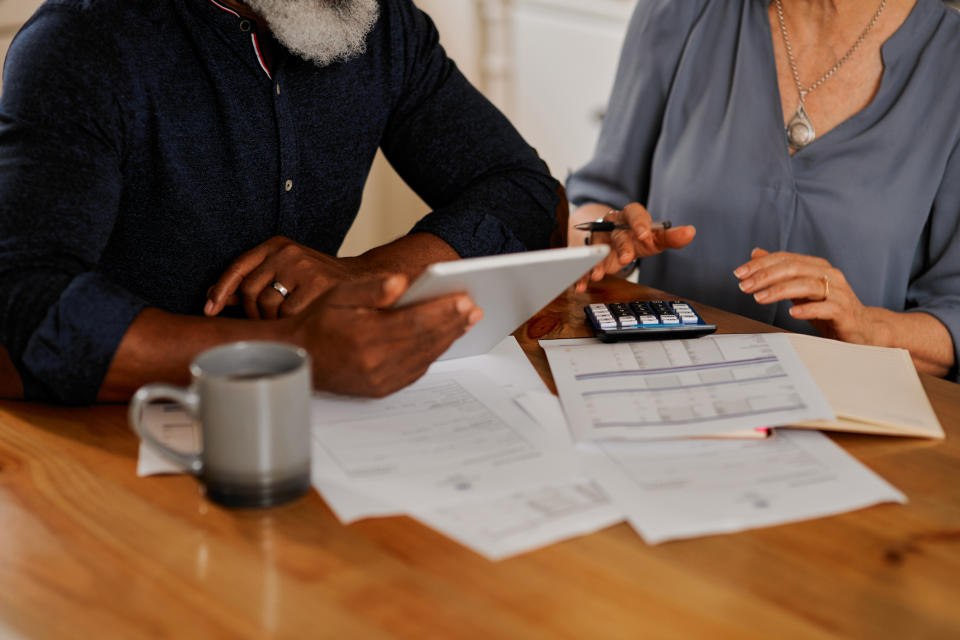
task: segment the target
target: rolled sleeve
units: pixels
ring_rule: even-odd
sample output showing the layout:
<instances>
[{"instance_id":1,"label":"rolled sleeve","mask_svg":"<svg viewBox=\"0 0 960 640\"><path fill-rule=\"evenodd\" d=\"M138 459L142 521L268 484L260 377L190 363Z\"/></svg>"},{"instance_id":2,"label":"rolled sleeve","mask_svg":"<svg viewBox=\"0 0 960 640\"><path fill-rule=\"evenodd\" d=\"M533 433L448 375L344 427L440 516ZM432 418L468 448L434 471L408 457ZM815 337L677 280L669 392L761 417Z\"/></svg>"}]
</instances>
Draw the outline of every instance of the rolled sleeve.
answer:
<instances>
[{"instance_id":1,"label":"rolled sleeve","mask_svg":"<svg viewBox=\"0 0 960 640\"><path fill-rule=\"evenodd\" d=\"M59 297L31 336L21 358L22 365L26 371L25 395L30 399L49 399L65 403L93 403L122 337L137 315L147 306L145 302L96 274L88 273L75 278Z\"/></svg>"},{"instance_id":2,"label":"rolled sleeve","mask_svg":"<svg viewBox=\"0 0 960 640\"><path fill-rule=\"evenodd\" d=\"M947 163L924 233L925 242L919 247L913 275L908 288L906 306L907 311L925 312L935 317L946 326L952 338L954 355L954 365L948 377L956 382L960 382L960 301L960 141L957 142Z\"/></svg>"},{"instance_id":3,"label":"rolled sleeve","mask_svg":"<svg viewBox=\"0 0 960 640\"><path fill-rule=\"evenodd\" d=\"M102 276L97 267L116 223L121 189L122 128L114 91L124 91L112 62L118 58L110 45L110 35L74 11L45 4L16 37L5 61L3 97L0 101L0 339L20 373L26 399L74 403L93 402L120 340L145 303Z\"/></svg>"}]
</instances>

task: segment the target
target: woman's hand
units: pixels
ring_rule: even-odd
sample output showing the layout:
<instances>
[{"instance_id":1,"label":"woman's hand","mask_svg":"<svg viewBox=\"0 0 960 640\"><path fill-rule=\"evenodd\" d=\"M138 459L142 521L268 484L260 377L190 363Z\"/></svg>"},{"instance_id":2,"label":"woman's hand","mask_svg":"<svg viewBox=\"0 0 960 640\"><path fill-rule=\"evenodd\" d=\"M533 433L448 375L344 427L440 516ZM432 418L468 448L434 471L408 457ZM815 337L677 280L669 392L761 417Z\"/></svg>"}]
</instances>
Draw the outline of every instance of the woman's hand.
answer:
<instances>
[{"instance_id":1,"label":"woman's hand","mask_svg":"<svg viewBox=\"0 0 960 640\"><path fill-rule=\"evenodd\" d=\"M322 294L338 283L355 277L341 259L319 252L284 237L276 236L240 256L227 269L210 290L204 312L208 316L217 316L227 305L242 304L247 316L253 319L274 319L298 314ZM279 289L273 286L274 282L279 283Z\"/></svg>"},{"instance_id":2,"label":"woman's hand","mask_svg":"<svg viewBox=\"0 0 960 640\"><path fill-rule=\"evenodd\" d=\"M795 305L789 310L791 317L810 321L822 335L852 343L878 345L882 342L876 334L878 324L871 319L875 309L863 305L846 280L843 273L823 258L786 252L773 253L757 248L751 254L751 260L735 270L734 274L740 281L740 289L749 294L760 304L769 304L791 299Z\"/></svg>"},{"instance_id":3,"label":"woman's hand","mask_svg":"<svg viewBox=\"0 0 960 640\"><path fill-rule=\"evenodd\" d=\"M603 217L604 221L629 225L630 229L618 229L611 232L594 232L590 238L591 243L596 244L604 243L611 245L611 250L607 257L576 283L575 290L579 292L585 291L590 281L600 281L606 274L617 273L636 259L655 255L667 249L678 249L684 247L692 241L697 230L691 226L679 226L664 230L651 230L653 221L648 211L639 203L631 203L622 210L610 210ZM587 205L576 213L580 212L596 205ZM575 215L579 223L583 215Z\"/></svg>"}]
</instances>

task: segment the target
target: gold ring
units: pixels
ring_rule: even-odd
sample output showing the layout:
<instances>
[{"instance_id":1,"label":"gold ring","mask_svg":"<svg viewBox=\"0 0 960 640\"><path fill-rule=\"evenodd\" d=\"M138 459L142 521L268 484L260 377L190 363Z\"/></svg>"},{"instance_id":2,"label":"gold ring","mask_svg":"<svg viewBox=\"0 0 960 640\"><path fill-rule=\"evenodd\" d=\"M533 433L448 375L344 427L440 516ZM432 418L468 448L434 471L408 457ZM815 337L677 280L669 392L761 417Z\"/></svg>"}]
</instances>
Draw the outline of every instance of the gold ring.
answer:
<instances>
[{"instance_id":1,"label":"gold ring","mask_svg":"<svg viewBox=\"0 0 960 640\"><path fill-rule=\"evenodd\" d=\"M828 273L824 273L822 278L824 285L824 291L823 300L827 299L829 295L829 277Z\"/></svg>"}]
</instances>

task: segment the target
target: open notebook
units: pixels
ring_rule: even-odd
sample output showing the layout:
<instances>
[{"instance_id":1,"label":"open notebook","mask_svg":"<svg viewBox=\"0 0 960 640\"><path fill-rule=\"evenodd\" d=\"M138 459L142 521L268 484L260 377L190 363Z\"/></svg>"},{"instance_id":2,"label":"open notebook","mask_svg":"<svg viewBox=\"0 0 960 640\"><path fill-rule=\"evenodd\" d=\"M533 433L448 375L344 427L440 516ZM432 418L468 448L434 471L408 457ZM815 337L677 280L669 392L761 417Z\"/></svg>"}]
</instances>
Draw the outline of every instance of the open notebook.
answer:
<instances>
[{"instance_id":1,"label":"open notebook","mask_svg":"<svg viewBox=\"0 0 960 640\"><path fill-rule=\"evenodd\" d=\"M791 334L790 341L837 416L837 420L816 420L799 423L791 426L830 430L943 439L944 433L921 384L907 350L857 345L805 335Z\"/></svg>"}]
</instances>

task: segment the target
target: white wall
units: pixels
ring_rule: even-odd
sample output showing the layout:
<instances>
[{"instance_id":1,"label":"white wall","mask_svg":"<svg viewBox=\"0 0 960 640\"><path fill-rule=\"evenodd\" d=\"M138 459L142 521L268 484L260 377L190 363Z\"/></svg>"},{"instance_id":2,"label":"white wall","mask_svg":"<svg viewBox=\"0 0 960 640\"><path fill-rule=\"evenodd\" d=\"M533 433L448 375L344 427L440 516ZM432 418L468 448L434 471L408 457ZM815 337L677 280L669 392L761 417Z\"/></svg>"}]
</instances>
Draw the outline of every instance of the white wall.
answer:
<instances>
[{"instance_id":1,"label":"white wall","mask_svg":"<svg viewBox=\"0 0 960 640\"><path fill-rule=\"evenodd\" d=\"M43 0L0 0L0 69L4 61L6 52L13 37L23 22L26 21Z\"/></svg>"}]
</instances>

